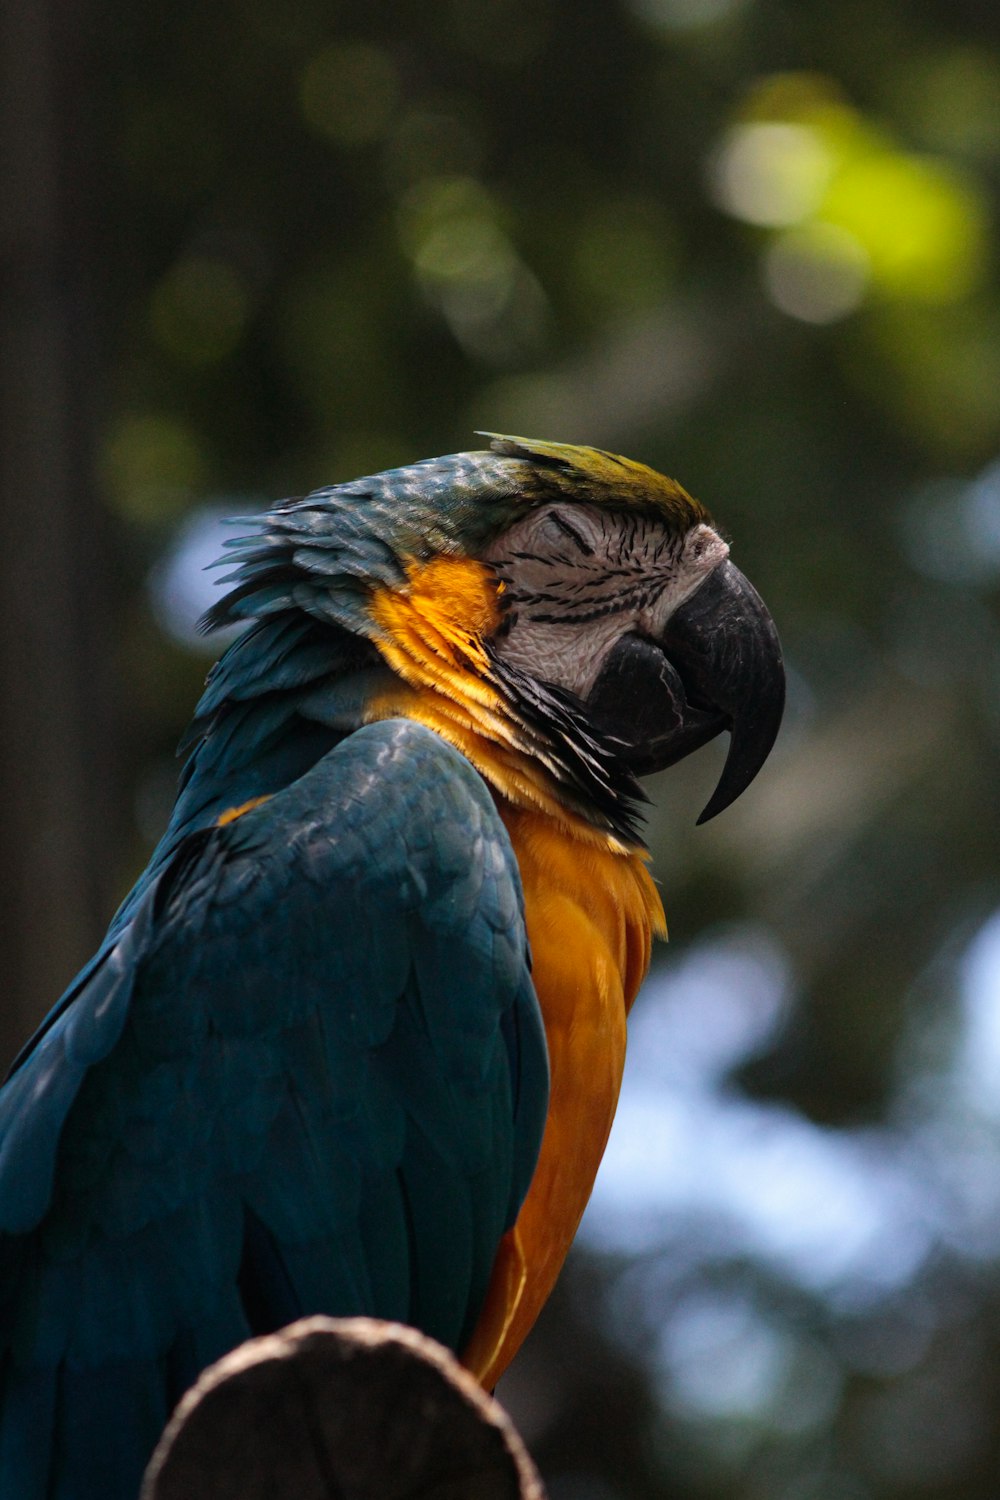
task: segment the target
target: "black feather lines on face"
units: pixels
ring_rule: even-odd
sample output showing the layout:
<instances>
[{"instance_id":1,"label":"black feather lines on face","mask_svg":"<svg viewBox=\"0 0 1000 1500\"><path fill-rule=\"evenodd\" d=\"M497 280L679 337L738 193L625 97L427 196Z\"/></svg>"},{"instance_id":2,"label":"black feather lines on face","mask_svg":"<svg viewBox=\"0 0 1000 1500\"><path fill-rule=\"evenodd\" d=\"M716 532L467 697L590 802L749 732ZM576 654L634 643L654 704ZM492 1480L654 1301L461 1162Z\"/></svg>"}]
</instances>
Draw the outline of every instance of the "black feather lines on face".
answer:
<instances>
[{"instance_id":1,"label":"black feather lines on face","mask_svg":"<svg viewBox=\"0 0 1000 1500\"><path fill-rule=\"evenodd\" d=\"M588 541L578 528L569 507L550 508L535 523L547 529L547 537L535 533L530 544L498 550L490 560L505 589L508 605L515 606L525 619L540 624L584 625L611 615L640 611L652 604L677 565L684 537L666 532L659 517L643 511L603 513L592 511L590 517L592 535Z\"/></svg>"},{"instance_id":2,"label":"black feather lines on face","mask_svg":"<svg viewBox=\"0 0 1000 1500\"><path fill-rule=\"evenodd\" d=\"M530 739L534 753L548 766L568 803L589 821L632 845L643 847L640 808L650 800L639 782L621 759L614 736L600 734L589 724L583 703L573 694L553 684L542 682L501 657L487 644L491 679L500 687Z\"/></svg>"}]
</instances>

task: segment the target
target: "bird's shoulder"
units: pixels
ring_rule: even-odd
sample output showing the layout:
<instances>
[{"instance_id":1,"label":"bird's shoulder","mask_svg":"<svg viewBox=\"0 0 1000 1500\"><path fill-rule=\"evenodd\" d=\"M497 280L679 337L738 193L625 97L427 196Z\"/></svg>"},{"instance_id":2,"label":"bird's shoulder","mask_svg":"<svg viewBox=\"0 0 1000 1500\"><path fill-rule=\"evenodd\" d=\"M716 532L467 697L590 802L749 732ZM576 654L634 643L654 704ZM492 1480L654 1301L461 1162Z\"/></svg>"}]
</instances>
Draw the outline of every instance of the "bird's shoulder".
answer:
<instances>
[{"instance_id":1,"label":"bird's shoulder","mask_svg":"<svg viewBox=\"0 0 1000 1500\"><path fill-rule=\"evenodd\" d=\"M95 1109L109 1119L120 1088L97 1087L92 1075L106 1060L131 1097L161 1065L182 1080L204 1053L205 1037L255 1038L262 1047L321 1009L329 1013L344 1062L361 1049L383 1045L398 1022L401 998L419 1006L420 1023L447 1077L472 1078L480 1067L485 1036L496 1040L512 1009L537 1032L519 876L510 841L484 783L465 758L430 730L407 720L370 724L347 737L293 784L186 837L143 895L126 926L38 1032L0 1094L0 1204L7 1228L16 1232L39 1220L49 1200L60 1134L88 1074Z\"/></svg>"}]
</instances>

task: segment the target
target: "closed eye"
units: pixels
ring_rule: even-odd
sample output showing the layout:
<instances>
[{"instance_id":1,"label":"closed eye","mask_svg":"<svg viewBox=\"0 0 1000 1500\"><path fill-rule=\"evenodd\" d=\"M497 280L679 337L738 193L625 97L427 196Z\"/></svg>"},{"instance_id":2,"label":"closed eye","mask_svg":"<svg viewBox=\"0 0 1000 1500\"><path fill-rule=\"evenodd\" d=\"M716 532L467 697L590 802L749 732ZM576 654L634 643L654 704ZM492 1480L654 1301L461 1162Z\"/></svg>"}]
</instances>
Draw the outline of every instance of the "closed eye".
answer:
<instances>
[{"instance_id":1,"label":"closed eye","mask_svg":"<svg viewBox=\"0 0 1000 1500\"><path fill-rule=\"evenodd\" d=\"M560 534L570 540L584 556L594 556L594 548L589 544L572 523L557 511L551 511L546 516L543 523L543 529L547 529L551 538L555 540L555 533Z\"/></svg>"}]
</instances>

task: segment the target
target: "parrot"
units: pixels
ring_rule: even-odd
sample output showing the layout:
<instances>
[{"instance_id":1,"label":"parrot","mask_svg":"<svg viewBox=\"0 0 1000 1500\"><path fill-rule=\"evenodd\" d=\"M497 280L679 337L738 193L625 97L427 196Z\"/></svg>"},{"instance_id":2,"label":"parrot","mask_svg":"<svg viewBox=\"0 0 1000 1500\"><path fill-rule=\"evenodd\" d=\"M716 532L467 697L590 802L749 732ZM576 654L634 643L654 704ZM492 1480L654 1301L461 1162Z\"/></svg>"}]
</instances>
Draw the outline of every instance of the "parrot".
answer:
<instances>
[{"instance_id":1,"label":"parrot","mask_svg":"<svg viewBox=\"0 0 1000 1500\"><path fill-rule=\"evenodd\" d=\"M490 447L414 463L277 504L226 543L226 590L205 616L204 628L241 627L210 672L181 751L186 754L168 827L97 950L17 1057L0 1093L0 1495L5 1500L136 1500L145 1466L173 1408L202 1370L243 1341L314 1313L373 1316L413 1325L447 1346L492 1390L550 1294L583 1213L611 1127L624 1066L627 1015L666 923L642 834L643 778L729 732L728 756L700 822L728 807L759 772L777 736L785 698L781 649L773 620L701 503L653 468L596 448L486 434Z\"/></svg>"}]
</instances>

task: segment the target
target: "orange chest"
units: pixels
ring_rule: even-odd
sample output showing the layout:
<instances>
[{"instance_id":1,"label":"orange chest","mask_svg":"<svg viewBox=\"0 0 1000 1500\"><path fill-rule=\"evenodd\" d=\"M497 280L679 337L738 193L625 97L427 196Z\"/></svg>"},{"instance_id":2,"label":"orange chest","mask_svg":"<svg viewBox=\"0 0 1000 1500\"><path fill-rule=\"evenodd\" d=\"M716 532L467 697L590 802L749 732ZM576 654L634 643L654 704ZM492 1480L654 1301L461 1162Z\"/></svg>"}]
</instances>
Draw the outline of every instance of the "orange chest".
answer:
<instances>
[{"instance_id":1,"label":"orange chest","mask_svg":"<svg viewBox=\"0 0 1000 1500\"><path fill-rule=\"evenodd\" d=\"M612 1003L623 1021L647 972L653 935L666 936L666 926L660 897L641 855L587 841L556 824L548 815L500 805L501 816L511 838L524 890L526 920L534 967L534 979L547 1026L600 1024L598 1017Z\"/></svg>"},{"instance_id":2,"label":"orange chest","mask_svg":"<svg viewBox=\"0 0 1000 1500\"><path fill-rule=\"evenodd\" d=\"M545 1026L550 1066L550 1104L536 1172L515 1226L498 1257L494 1289L465 1360L489 1389L510 1361L552 1289L590 1195L616 1107L624 1062L627 1012L647 971L653 934L666 933L661 901L642 858L581 840L543 814L500 806L520 868L535 985Z\"/></svg>"},{"instance_id":3,"label":"orange chest","mask_svg":"<svg viewBox=\"0 0 1000 1500\"><path fill-rule=\"evenodd\" d=\"M550 1101L541 1177L549 1164L554 1170L553 1182L544 1189L538 1173L531 1189L548 1193L549 1229L558 1221L572 1236L586 1203L607 1140L619 1094L625 1051L627 1014L649 966L652 936L665 931L661 900L641 856L603 848L566 833L549 818L524 811L501 810L518 860L525 897L526 922L533 963L533 977L546 1031L550 1066Z\"/></svg>"}]
</instances>

